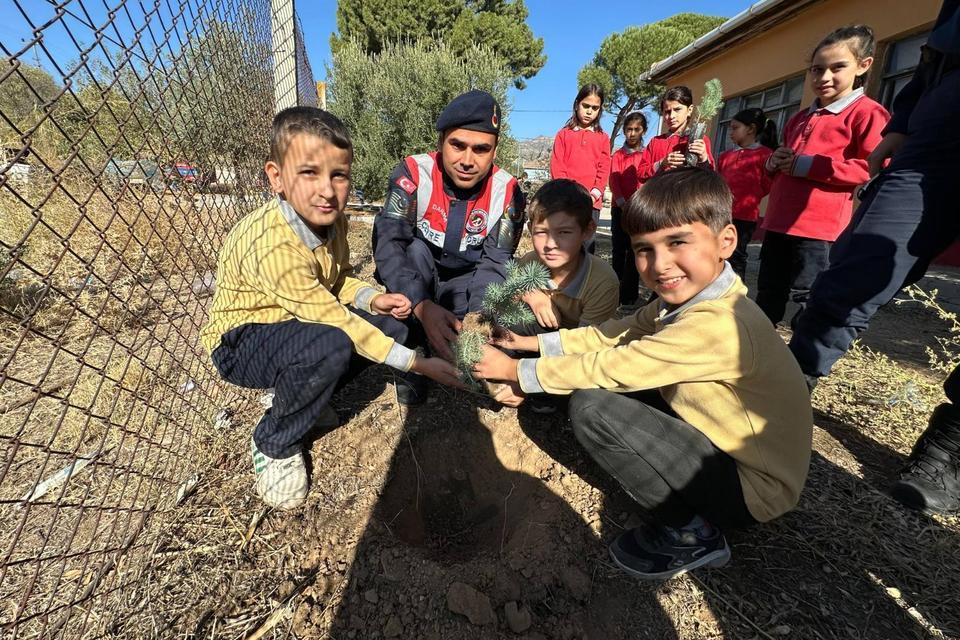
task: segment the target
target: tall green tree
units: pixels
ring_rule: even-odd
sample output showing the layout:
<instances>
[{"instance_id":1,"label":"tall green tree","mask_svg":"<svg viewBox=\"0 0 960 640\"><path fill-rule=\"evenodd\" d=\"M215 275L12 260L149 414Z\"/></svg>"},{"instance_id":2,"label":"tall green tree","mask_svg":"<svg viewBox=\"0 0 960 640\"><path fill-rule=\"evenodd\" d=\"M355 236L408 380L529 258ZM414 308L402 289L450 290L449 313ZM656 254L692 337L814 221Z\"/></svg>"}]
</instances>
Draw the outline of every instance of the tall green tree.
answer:
<instances>
[{"instance_id":1,"label":"tall green tree","mask_svg":"<svg viewBox=\"0 0 960 640\"><path fill-rule=\"evenodd\" d=\"M344 43L355 42L368 53L379 54L389 42L443 41L460 57L472 55L474 44L486 47L504 61L516 87L522 89L526 80L534 76L547 61L543 51L543 39L535 37L527 24L528 10L523 0L339 0L337 8L338 33L331 36L331 48L335 53Z\"/></svg>"},{"instance_id":2,"label":"tall green tree","mask_svg":"<svg viewBox=\"0 0 960 640\"><path fill-rule=\"evenodd\" d=\"M673 54L700 36L723 23L727 18L688 13L682 13L658 22L638 27L631 26L619 33L612 34L603 40L592 61L581 69L578 75L578 84L595 83L604 88L606 110L616 119L611 135L611 146L621 130L625 116L630 113L655 104L664 87L641 80L641 76L655 63Z\"/></svg>"},{"instance_id":3,"label":"tall green tree","mask_svg":"<svg viewBox=\"0 0 960 640\"><path fill-rule=\"evenodd\" d=\"M517 144L509 135L509 105L506 100L506 92L510 82L510 73L489 50L474 46L466 57L456 54L448 44L434 42L387 43L378 54L368 54L359 43L345 43L334 52L328 106L345 124L351 133L354 148L352 183L372 199L384 195L391 170L404 156L436 150L439 137L434 127L438 115L451 99L470 89L482 89L490 92L499 100L503 111L502 129L497 149L497 164L509 169L516 158Z\"/></svg>"},{"instance_id":4,"label":"tall green tree","mask_svg":"<svg viewBox=\"0 0 960 640\"><path fill-rule=\"evenodd\" d=\"M39 139L46 143L55 138L51 133L53 126L45 112L48 107L55 104L58 96L62 90L61 86L42 68L9 58L0 58L0 66L4 73L11 67L15 66L16 70L8 74L0 83L0 112L3 116L0 120L0 145L5 149L15 149L19 151L26 143L22 138L23 134L28 134L31 146L37 146ZM44 144L44 148L57 146Z\"/></svg>"}]
</instances>

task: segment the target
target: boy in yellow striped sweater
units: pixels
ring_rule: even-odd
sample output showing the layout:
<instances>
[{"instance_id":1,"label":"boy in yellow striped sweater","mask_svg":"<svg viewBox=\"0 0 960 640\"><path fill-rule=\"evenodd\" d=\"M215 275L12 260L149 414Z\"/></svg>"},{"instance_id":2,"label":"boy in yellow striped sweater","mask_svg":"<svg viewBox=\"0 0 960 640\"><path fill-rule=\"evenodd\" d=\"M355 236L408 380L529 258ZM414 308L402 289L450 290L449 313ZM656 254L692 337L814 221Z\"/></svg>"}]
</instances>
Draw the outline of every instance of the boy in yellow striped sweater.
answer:
<instances>
[{"instance_id":1,"label":"boy in yellow striped sweater","mask_svg":"<svg viewBox=\"0 0 960 640\"><path fill-rule=\"evenodd\" d=\"M274 399L254 430L252 445L257 492L268 506L289 510L305 501L309 483L302 452L304 438L312 428L333 429L339 420L328 403L336 387L363 368L363 360L386 364L402 372L413 371L448 384L459 385L456 368L437 358L424 359L403 345L408 333L402 321L411 313L410 301L402 294L383 294L353 276L347 241L347 224L343 214L350 187L352 144L346 128L335 116L316 108L294 107L279 112L272 123L270 157L264 168L277 197L239 221L226 238L218 260L217 286L208 321L200 337L220 375L228 382L247 388L274 388Z\"/></svg>"},{"instance_id":2,"label":"boy in yellow striped sweater","mask_svg":"<svg viewBox=\"0 0 960 640\"><path fill-rule=\"evenodd\" d=\"M610 545L611 559L627 573L643 579L665 579L701 566L723 566L731 554L719 527L738 527L771 520L795 506L807 475L812 441L812 414L804 378L791 354L726 261L736 247L736 231L731 222L731 193L720 176L704 168L674 169L649 181L630 200L622 222L630 237L641 279L660 297L630 317L598 325L523 338L507 331L497 344L515 350L540 352L540 357L516 360L489 346L475 372L485 378L510 383L497 398L506 404L519 405L526 393L572 394L569 415L577 438L594 459L618 481L643 510L648 524L620 534Z\"/></svg>"}]
</instances>

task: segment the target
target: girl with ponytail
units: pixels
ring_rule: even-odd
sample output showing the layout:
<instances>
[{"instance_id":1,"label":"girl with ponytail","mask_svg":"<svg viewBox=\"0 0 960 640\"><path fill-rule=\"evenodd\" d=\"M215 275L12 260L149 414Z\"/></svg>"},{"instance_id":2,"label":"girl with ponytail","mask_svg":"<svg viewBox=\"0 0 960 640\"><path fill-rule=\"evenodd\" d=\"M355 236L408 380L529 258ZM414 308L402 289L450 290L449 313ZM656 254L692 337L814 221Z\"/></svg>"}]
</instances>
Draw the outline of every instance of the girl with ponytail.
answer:
<instances>
[{"instance_id":1,"label":"girl with ponytail","mask_svg":"<svg viewBox=\"0 0 960 640\"><path fill-rule=\"evenodd\" d=\"M717 170L727 183L733 195L732 218L738 234L737 248L729 260L732 268L746 282L747 247L756 229L761 199L769 193L772 179L765 169L765 164L777 146L776 124L759 108L751 108L739 112L732 119L729 126L729 137L736 147L722 153L718 160Z\"/></svg>"}]
</instances>

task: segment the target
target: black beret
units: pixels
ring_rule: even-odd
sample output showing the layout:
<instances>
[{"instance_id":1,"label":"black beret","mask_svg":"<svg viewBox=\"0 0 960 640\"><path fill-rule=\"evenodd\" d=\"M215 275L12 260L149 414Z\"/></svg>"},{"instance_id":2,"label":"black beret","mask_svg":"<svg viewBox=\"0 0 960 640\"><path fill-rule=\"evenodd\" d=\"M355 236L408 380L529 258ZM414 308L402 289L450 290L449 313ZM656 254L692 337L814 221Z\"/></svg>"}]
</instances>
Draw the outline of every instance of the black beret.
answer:
<instances>
[{"instance_id":1,"label":"black beret","mask_svg":"<svg viewBox=\"0 0 960 640\"><path fill-rule=\"evenodd\" d=\"M501 109L495 98L489 93L479 90L473 90L454 98L443 110L436 121L436 130L442 132L449 129L458 128L490 133L499 135L501 123Z\"/></svg>"}]
</instances>

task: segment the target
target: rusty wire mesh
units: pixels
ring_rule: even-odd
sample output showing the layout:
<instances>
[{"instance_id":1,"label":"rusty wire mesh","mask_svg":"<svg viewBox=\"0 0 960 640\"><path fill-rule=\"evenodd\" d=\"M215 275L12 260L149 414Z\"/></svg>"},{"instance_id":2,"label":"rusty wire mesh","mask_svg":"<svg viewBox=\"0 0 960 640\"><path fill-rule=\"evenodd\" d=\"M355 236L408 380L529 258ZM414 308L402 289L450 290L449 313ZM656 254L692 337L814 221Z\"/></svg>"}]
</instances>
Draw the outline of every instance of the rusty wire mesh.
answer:
<instances>
[{"instance_id":1,"label":"rusty wire mesh","mask_svg":"<svg viewBox=\"0 0 960 640\"><path fill-rule=\"evenodd\" d=\"M20 637L126 634L116 601L134 598L145 554L191 476L209 461L219 412L231 404L233 390L219 384L198 341L221 240L235 221L268 196L262 170L276 98L270 0L64 0L2 0L0 87L0 475L0 635ZM297 93L316 103L316 91L305 54L295 64Z\"/></svg>"}]
</instances>

